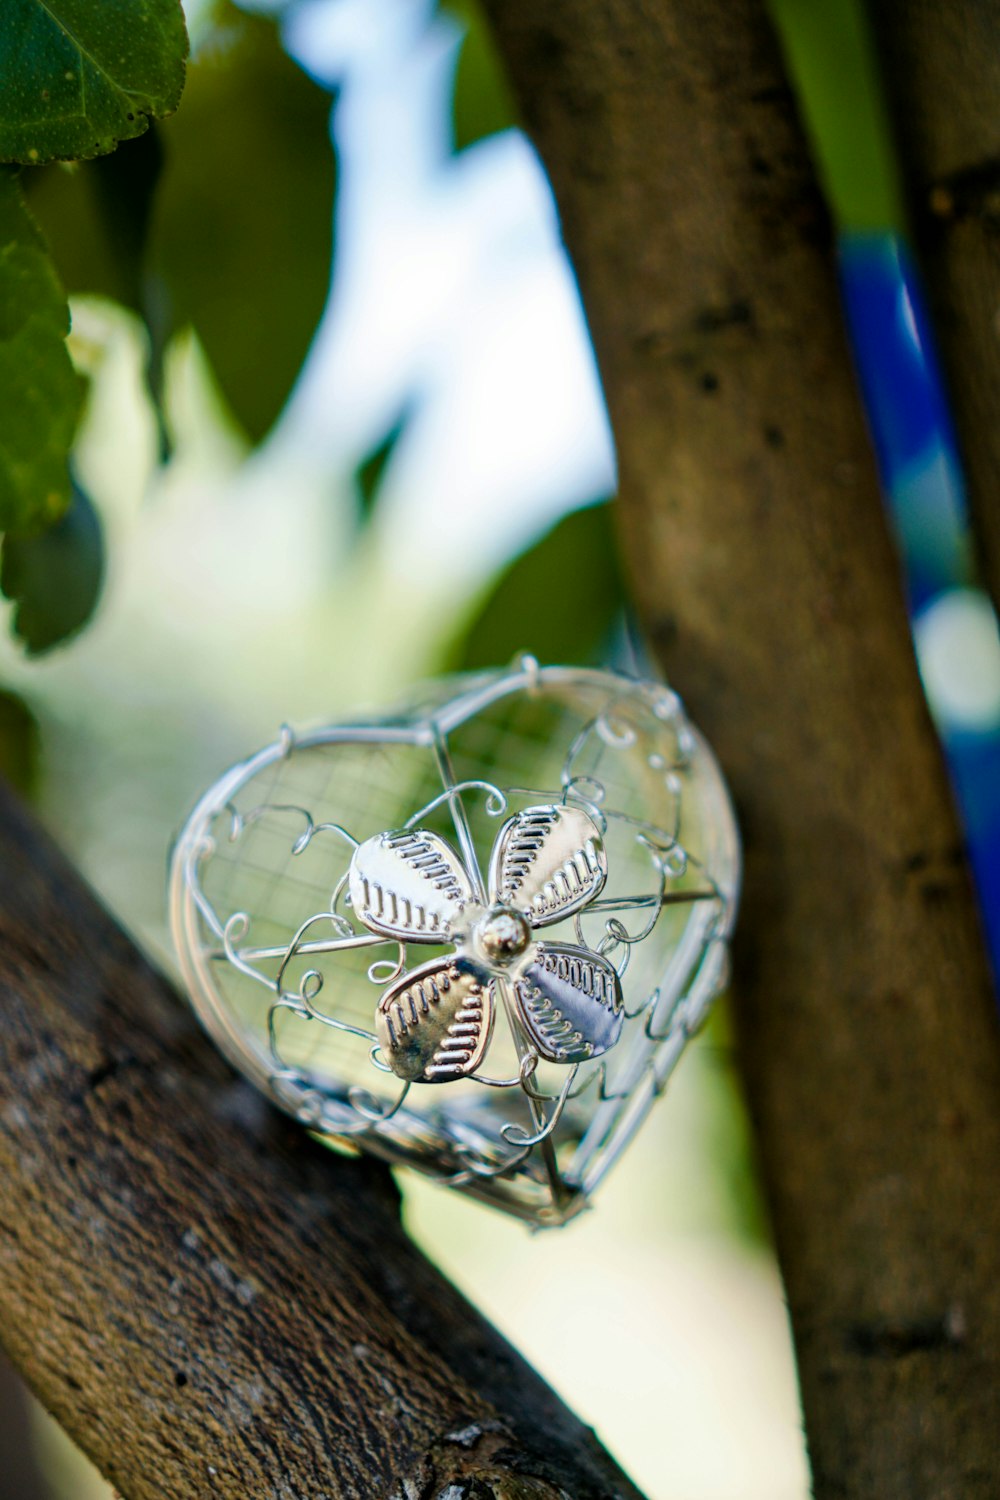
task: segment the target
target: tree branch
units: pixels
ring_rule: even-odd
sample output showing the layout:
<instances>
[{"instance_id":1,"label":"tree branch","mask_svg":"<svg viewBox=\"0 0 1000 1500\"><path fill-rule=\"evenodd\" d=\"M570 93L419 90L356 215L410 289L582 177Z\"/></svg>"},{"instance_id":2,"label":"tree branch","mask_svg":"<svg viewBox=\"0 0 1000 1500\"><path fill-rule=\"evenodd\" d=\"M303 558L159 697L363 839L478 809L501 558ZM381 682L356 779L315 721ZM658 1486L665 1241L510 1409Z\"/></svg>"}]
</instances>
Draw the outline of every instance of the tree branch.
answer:
<instances>
[{"instance_id":1,"label":"tree branch","mask_svg":"<svg viewBox=\"0 0 1000 1500\"><path fill-rule=\"evenodd\" d=\"M971 511L987 585L1000 605L1000 10L1000 0L960 0L944 6L930 0L873 0L871 11L900 150L911 217L959 435Z\"/></svg>"},{"instance_id":2,"label":"tree branch","mask_svg":"<svg viewBox=\"0 0 1000 1500\"><path fill-rule=\"evenodd\" d=\"M593 333L619 450L621 534L644 620L669 676L717 747L736 793L746 841L746 892L737 936L735 985L744 1071L759 1138L793 1324L817 1497L992 1496L1000 1441L1000 1202L994 1188L1000 1152L1000 1052L995 1005L944 767L917 680L900 585L843 332L828 226L771 29L754 0L552 0L544 5L488 0L530 132L550 173Z\"/></svg>"},{"instance_id":3,"label":"tree branch","mask_svg":"<svg viewBox=\"0 0 1000 1500\"><path fill-rule=\"evenodd\" d=\"M128 1500L357 1497L540 1500L637 1498L637 1491L542 1381L404 1238L390 1175L380 1167L338 1159L281 1118L230 1073L176 1000L5 790L0 789L0 1331L8 1352L44 1403Z\"/></svg>"}]
</instances>

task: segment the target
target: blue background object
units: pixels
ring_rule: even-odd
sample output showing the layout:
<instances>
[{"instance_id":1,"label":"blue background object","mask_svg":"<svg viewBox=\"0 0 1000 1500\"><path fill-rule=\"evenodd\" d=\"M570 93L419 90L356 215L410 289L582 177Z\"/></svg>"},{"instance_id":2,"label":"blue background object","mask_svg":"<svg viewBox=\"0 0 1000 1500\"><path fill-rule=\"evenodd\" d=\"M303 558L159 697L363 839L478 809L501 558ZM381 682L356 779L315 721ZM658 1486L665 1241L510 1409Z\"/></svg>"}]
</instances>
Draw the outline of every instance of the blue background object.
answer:
<instances>
[{"instance_id":1,"label":"blue background object","mask_svg":"<svg viewBox=\"0 0 1000 1500\"><path fill-rule=\"evenodd\" d=\"M977 589L960 465L951 418L913 261L903 238L894 232L844 233L841 242L841 286L859 377L880 470L882 485L900 548L911 618L916 625L942 597L956 590ZM1000 723L977 730L938 715L938 721L963 819L995 969L1000 975Z\"/></svg>"}]
</instances>

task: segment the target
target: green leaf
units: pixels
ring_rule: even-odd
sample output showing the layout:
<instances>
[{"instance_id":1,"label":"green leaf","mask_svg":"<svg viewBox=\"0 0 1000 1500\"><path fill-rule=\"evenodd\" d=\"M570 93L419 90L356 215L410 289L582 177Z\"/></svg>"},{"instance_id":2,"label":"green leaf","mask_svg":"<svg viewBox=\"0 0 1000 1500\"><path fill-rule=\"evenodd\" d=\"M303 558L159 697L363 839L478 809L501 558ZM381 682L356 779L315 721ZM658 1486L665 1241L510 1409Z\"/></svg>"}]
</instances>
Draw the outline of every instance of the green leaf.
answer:
<instances>
[{"instance_id":1,"label":"green leaf","mask_svg":"<svg viewBox=\"0 0 1000 1500\"><path fill-rule=\"evenodd\" d=\"M335 162L329 134L330 97L283 53L274 22L229 11L230 19L214 46L206 46L190 66L183 110L161 130L166 159L151 230L151 270L161 281L170 328L193 324L232 410L252 438L260 440L280 412L302 364L325 304L330 275Z\"/></svg>"},{"instance_id":2,"label":"green leaf","mask_svg":"<svg viewBox=\"0 0 1000 1500\"><path fill-rule=\"evenodd\" d=\"M544 662L574 664L594 661L625 604L609 502L604 502L571 513L510 565L497 580L468 625L450 663L454 669L476 669L506 664L520 651L527 650Z\"/></svg>"},{"instance_id":3,"label":"green leaf","mask_svg":"<svg viewBox=\"0 0 1000 1500\"><path fill-rule=\"evenodd\" d=\"M27 200L46 237L61 281L70 294L83 292L111 298L138 313L146 323L149 339L146 367L147 383L159 424L161 456L168 457L169 445L162 409L162 360L164 340L162 302L146 271L149 226L164 155L156 126L139 138L122 144L115 152L87 163L56 163L21 175Z\"/></svg>"},{"instance_id":4,"label":"green leaf","mask_svg":"<svg viewBox=\"0 0 1000 1500\"><path fill-rule=\"evenodd\" d=\"M62 283L70 295L82 292L113 298L142 316L146 300L144 282L147 241L155 191L162 168L163 154L158 131L154 128L109 155L88 163L57 163L23 174L21 180L30 210L43 231Z\"/></svg>"},{"instance_id":5,"label":"green leaf","mask_svg":"<svg viewBox=\"0 0 1000 1500\"><path fill-rule=\"evenodd\" d=\"M187 39L180 0L3 0L0 44L0 159L34 165L57 159L83 159L110 152L121 141L143 134L152 118L169 114L177 107L183 89Z\"/></svg>"},{"instance_id":6,"label":"green leaf","mask_svg":"<svg viewBox=\"0 0 1000 1500\"><path fill-rule=\"evenodd\" d=\"M233 412L255 439L263 435L281 409L304 358L324 306L330 273L334 163L328 128L330 98L283 54L274 23L219 5L215 24L189 68L184 104L176 119L94 162L53 165L25 175L30 204L47 235L67 289L112 297L142 314L150 333L149 384L158 405L164 347L172 332L192 322Z\"/></svg>"},{"instance_id":7,"label":"green leaf","mask_svg":"<svg viewBox=\"0 0 1000 1500\"><path fill-rule=\"evenodd\" d=\"M29 795L34 791L37 780L39 753L39 735L37 721L23 699L15 693L0 688L0 774L22 794Z\"/></svg>"},{"instance_id":8,"label":"green leaf","mask_svg":"<svg viewBox=\"0 0 1000 1500\"><path fill-rule=\"evenodd\" d=\"M490 30L479 5L473 0L447 0L441 10L451 15L462 25L464 32L456 64L453 103L453 132L455 149L460 150L490 135L517 125L519 120L516 104Z\"/></svg>"},{"instance_id":9,"label":"green leaf","mask_svg":"<svg viewBox=\"0 0 1000 1500\"><path fill-rule=\"evenodd\" d=\"M38 655L69 639L87 623L99 598L104 570L103 536L99 520L87 495L74 483L72 504L64 516L40 535L29 537L5 536L0 554L0 590L16 604L12 629L31 655Z\"/></svg>"},{"instance_id":10,"label":"green leaf","mask_svg":"<svg viewBox=\"0 0 1000 1500\"><path fill-rule=\"evenodd\" d=\"M70 323L67 303L41 236L25 207L15 172L0 168L0 530L28 531L49 524L64 512L71 498L67 459L83 400L84 384L73 368L65 342Z\"/></svg>"}]
</instances>

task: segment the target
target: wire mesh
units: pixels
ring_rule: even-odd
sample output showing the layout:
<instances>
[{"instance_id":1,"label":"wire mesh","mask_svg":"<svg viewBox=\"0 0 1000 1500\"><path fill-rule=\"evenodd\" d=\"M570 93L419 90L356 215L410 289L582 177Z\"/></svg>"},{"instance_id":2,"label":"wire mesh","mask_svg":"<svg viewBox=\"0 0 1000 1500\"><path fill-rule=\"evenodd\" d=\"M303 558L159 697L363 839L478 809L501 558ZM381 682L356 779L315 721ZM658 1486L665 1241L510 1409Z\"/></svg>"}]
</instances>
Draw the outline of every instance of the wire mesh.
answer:
<instances>
[{"instance_id":1,"label":"wire mesh","mask_svg":"<svg viewBox=\"0 0 1000 1500\"><path fill-rule=\"evenodd\" d=\"M727 942L739 889L739 846L730 803L715 761L669 688L604 672L540 666L527 657L509 671L428 684L390 717L295 735L290 731L223 777L200 801L177 844L170 881L174 937L195 1009L231 1061L317 1135L409 1165L537 1224L559 1224L578 1212L637 1128L726 978ZM351 901L351 870L359 845L395 829L416 828L445 841L486 900L491 851L506 822L542 808L577 810L602 844L604 875L592 898L545 929L549 947L614 972L621 1034L608 1050L578 1048L569 1067L539 1041L510 997L518 991L501 974L494 981L501 1000L481 1064L443 1085L401 1077L374 1020L381 1000L423 963L448 958L454 944L391 938L363 921Z\"/></svg>"}]
</instances>

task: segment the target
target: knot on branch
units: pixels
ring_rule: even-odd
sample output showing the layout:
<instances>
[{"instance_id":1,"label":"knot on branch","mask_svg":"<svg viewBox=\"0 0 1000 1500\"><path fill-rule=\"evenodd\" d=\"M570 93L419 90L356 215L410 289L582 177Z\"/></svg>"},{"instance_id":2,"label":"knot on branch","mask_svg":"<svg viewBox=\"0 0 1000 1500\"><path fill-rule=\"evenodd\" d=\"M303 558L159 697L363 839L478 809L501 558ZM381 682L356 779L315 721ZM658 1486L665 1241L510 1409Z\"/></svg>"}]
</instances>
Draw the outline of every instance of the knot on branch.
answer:
<instances>
[{"instance_id":1,"label":"knot on branch","mask_svg":"<svg viewBox=\"0 0 1000 1500\"><path fill-rule=\"evenodd\" d=\"M996 231L1000 226L1000 159L992 157L972 166L959 169L931 183L926 194L926 205L932 219L947 224L969 219L978 220L987 230Z\"/></svg>"},{"instance_id":2,"label":"knot on branch","mask_svg":"<svg viewBox=\"0 0 1000 1500\"><path fill-rule=\"evenodd\" d=\"M418 1483L406 1481L393 1500L571 1500L570 1494L553 1479L526 1470L537 1467L499 1421L474 1422L450 1433L432 1449Z\"/></svg>"}]
</instances>

